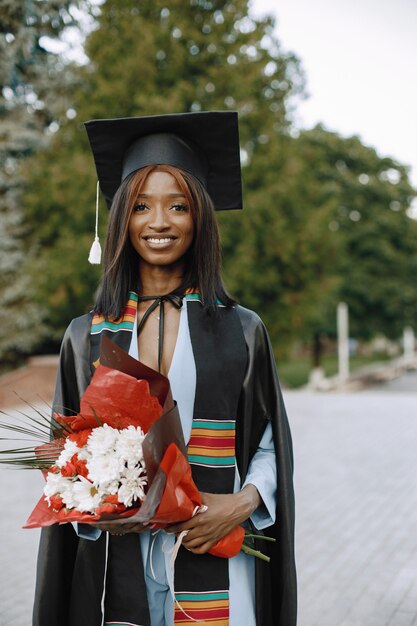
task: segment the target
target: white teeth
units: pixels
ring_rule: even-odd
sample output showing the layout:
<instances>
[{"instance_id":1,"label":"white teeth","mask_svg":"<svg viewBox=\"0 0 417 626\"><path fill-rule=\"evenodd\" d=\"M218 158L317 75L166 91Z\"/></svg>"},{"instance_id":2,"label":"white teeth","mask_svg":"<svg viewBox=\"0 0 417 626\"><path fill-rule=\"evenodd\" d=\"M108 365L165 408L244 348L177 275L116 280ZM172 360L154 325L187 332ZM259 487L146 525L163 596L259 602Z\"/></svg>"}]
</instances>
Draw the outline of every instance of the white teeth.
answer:
<instances>
[{"instance_id":1,"label":"white teeth","mask_svg":"<svg viewBox=\"0 0 417 626\"><path fill-rule=\"evenodd\" d=\"M147 241L154 244L163 244L168 243L173 240L171 239L173 238L147 238Z\"/></svg>"}]
</instances>

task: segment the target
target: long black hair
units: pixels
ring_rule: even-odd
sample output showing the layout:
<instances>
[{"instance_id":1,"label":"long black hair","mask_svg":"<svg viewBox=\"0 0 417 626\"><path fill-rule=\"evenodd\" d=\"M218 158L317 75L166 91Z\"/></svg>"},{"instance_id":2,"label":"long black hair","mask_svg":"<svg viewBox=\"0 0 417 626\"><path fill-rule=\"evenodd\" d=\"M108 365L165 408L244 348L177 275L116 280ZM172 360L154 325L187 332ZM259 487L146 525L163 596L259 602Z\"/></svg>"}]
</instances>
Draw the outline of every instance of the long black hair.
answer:
<instances>
[{"instance_id":1,"label":"long black hair","mask_svg":"<svg viewBox=\"0 0 417 626\"><path fill-rule=\"evenodd\" d=\"M138 267L138 254L132 246L129 236L129 221L138 196L149 174L155 171L167 172L173 176L189 204L194 223L194 236L192 244L184 257L185 268L181 283L174 292L182 295L189 289L198 291L201 297L203 307L210 312L216 311L218 302L226 306L231 306L236 303L226 292L221 276L221 250L219 230L212 201L202 184L189 173L169 165L150 165L130 174L122 183L115 195L111 208L104 253L104 270L98 290L94 311L109 319L119 319L125 307L129 291L140 292L141 288Z\"/></svg>"}]
</instances>

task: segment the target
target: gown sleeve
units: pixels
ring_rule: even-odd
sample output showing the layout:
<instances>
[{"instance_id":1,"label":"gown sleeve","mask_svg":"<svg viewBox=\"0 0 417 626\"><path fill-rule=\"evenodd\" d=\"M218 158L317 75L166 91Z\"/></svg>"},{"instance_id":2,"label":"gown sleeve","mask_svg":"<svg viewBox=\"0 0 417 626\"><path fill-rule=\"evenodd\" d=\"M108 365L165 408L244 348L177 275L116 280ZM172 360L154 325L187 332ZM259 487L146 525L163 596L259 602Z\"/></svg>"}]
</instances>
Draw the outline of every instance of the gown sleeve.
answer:
<instances>
[{"instance_id":1,"label":"gown sleeve","mask_svg":"<svg viewBox=\"0 0 417 626\"><path fill-rule=\"evenodd\" d=\"M272 432L272 426L268 424L263 435L256 452L249 465L248 472L242 488L249 484L255 485L262 500L261 504L251 516L251 521L257 530L262 530L274 524L276 519L277 481L277 472L275 458L275 449Z\"/></svg>"},{"instance_id":2,"label":"gown sleeve","mask_svg":"<svg viewBox=\"0 0 417 626\"><path fill-rule=\"evenodd\" d=\"M73 521L72 525L78 537L85 539L96 541L101 535L102 530L89 524L74 522Z\"/></svg>"},{"instance_id":3,"label":"gown sleeve","mask_svg":"<svg viewBox=\"0 0 417 626\"><path fill-rule=\"evenodd\" d=\"M277 477L277 492L275 516L275 523L262 532L276 539L275 543L267 542L259 545L259 549L272 557L268 566L256 559L256 601L257 623L267 626L295 626L297 619L297 591L294 536L295 508L293 480L293 454L291 433L279 382L273 350L265 327L257 314L238 305L237 310L242 325L248 352L248 363L238 408L237 441L237 457L239 472L243 482L246 481L251 462L255 456L268 424L270 424L275 450L275 458Z\"/></svg>"},{"instance_id":4,"label":"gown sleeve","mask_svg":"<svg viewBox=\"0 0 417 626\"><path fill-rule=\"evenodd\" d=\"M80 400L91 379L90 352L90 345L89 336L91 324L91 315L85 315L75 319L71 322L64 335L61 347L59 365L57 374L55 391L53 403L54 410L62 412L66 415L71 415L79 411L80 404Z\"/></svg>"},{"instance_id":5,"label":"gown sleeve","mask_svg":"<svg viewBox=\"0 0 417 626\"><path fill-rule=\"evenodd\" d=\"M36 584L33 617L33 626L42 626L60 623L63 614L69 614L69 608L70 600L68 590L71 584L70 579L74 556L77 550L78 538L69 524L64 524L47 527L42 529L38 555ZM79 410L80 398L89 382L90 372L89 358L90 354L89 337L91 322L91 315L85 315L72 321L65 333L62 343L53 404L54 410L70 415Z\"/></svg>"}]
</instances>

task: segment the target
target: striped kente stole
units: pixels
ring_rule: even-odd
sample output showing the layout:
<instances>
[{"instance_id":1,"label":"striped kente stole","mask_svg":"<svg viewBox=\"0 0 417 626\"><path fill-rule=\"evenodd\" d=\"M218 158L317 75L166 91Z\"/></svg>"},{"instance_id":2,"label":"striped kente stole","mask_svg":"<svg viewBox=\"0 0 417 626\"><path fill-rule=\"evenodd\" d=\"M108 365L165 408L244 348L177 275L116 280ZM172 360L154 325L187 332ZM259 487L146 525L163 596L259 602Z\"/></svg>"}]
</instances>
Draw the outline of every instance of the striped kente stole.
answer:
<instances>
[{"instance_id":1,"label":"striped kente stole","mask_svg":"<svg viewBox=\"0 0 417 626\"><path fill-rule=\"evenodd\" d=\"M174 621L175 625L190 624L194 620L204 623L208 623L212 626L228 626L229 622L229 589L222 591L199 593L176 593L176 600L180 605L184 612L176 605L175 608Z\"/></svg>"},{"instance_id":2,"label":"striped kente stole","mask_svg":"<svg viewBox=\"0 0 417 626\"><path fill-rule=\"evenodd\" d=\"M110 320L104 317L103 315L95 313L93 316L91 328L91 335L99 335L104 331L108 331L113 333L121 331L128 331L132 333L136 316L138 297L136 293L130 291L128 300L125 309L124 309L120 318L116 320Z\"/></svg>"},{"instance_id":3,"label":"striped kente stole","mask_svg":"<svg viewBox=\"0 0 417 626\"><path fill-rule=\"evenodd\" d=\"M194 419L190 439L188 446L188 459L191 465L198 465L206 467L235 467L235 420L208 420Z\"/></svg>"},{"instance_id":4,"label":"striped kente stole","mask_svg":"<svg viewBox=\"0 0 417 626\"><path fill-rule=\"evenodd\" d=\"M234 308L219 306L217 315L208 315L201 305L201 298L197 292L186 293L190 334L197 374L193 421L188 450L188 456L194 480L200 491L220 494L233 493L236 463L235 454L235 429L238 403L247 362L247 348L239 318ZM196 619L202 625L229 626L229 587L228 560L216 557L209 554L196 555L180 547L175 564L175 625L194 624ZM137 308L137 295L131 291L127 305L120 319L110 321L94 315L91 329L92 359L98 358L101 333L111 333L115 342L126 350L129 349ZM109 622L114 626L120 622Z\"/></svg>"},{"instance_id":5,"label":"striped kente stole","mask_svg":"<svg viewBox=\"0 0 417 626\"><path fill-rule=\"evenodd\" d=\"M198 303L198 297L189 298L188 314L190 333L197 374L193 421L188 448L188 457L192 470L193 477L200 491L221 494L233 493L236 467L235 431L238 403L247 362L247 349L238 315L233 308L219 307L217 316L209 316ZM175 568L175 594L177 603L175 607L175 626L195 623L206 624L212 626L229 626L229 585L228 560L216 557L209 554L196 555L182 548L178 552Z\"/></svg>"}]
</instances>

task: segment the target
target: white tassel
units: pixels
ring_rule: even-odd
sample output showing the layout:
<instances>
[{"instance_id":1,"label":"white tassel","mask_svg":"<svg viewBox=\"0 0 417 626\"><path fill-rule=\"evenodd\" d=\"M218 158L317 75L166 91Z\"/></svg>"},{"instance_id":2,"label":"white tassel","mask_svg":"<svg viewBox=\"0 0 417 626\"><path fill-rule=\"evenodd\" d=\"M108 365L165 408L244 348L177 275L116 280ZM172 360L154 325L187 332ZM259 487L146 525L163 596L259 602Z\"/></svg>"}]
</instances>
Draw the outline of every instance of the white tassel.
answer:
<instances>
[{"instance_id":1,"label":"white tassel","mask_svg":"<svg viewBox=\"0 0 417 626\"><path fill-rule=\"evenodd\" d=\"M92 264L101 264L101 254L102 253L98 235L98 222L99 200L99 182L97 182L96 195L96 215L95 234L95 238L90 250L88 260Z\"/></svg>"},{"instance_id":2,"label":"white tassel","mask_svg":"<svg viewBox=\"0 0 417 626\"><path fill-rule=\"evenodd\" d=\"M101 262L101 256L102 252L101 247L98 236L96 236L92 245L90 249L88 260L91 264L100 264Z\"/></svg>"}]
</instances>

